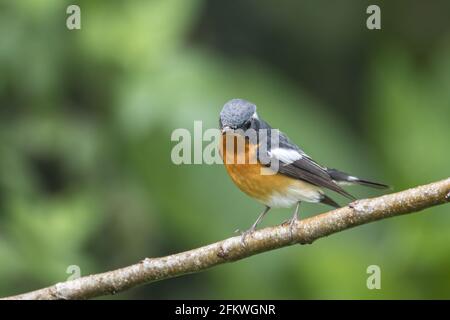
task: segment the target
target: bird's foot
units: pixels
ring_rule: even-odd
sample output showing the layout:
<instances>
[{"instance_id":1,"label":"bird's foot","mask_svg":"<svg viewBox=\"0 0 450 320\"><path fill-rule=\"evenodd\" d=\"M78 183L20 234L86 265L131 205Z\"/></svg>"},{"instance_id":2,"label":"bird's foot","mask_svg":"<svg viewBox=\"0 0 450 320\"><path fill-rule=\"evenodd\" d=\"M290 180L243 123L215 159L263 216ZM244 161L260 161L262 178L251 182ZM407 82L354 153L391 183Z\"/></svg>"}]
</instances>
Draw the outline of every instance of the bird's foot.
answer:
<instances>
[{"instance_id":1,"label":"bird's foot","mask_svg":"<svg viewBox=\"0 0 450 320\"><path fill-rule=\"evenodd\" d=\"M240 231L239 229L235 230L235 233L240 233L241 235L241 245L245 247L246 245L246 237L252 234L256 229L257 228L252 227L251 228L245 231Z\"/></svg>"},{"instance_id":2,"label":"bird's foot","mask_svg":"<svg viewBox=\"0 0 450 320\"><path fill-rule=\"evenodd\" d=\"M297 216L295 214L292 218L287 221L289 224L290 239L294 239L294 229L296 226L297 221L299 220Z\"/></svg>"},{"instance_id":3,"label":"bird's foot","mask_svg":"<svg viewBox=\"0 0 450 320\"><path fill-rule=\"evenodd\" d=\"M298 202L295 210L293 215L291 219L287 221L289 224L290 236L290 238L293 242L294 236L294 229L298 220L298 214L299 210L300 202Z\"/></svg>"}]
</instances>

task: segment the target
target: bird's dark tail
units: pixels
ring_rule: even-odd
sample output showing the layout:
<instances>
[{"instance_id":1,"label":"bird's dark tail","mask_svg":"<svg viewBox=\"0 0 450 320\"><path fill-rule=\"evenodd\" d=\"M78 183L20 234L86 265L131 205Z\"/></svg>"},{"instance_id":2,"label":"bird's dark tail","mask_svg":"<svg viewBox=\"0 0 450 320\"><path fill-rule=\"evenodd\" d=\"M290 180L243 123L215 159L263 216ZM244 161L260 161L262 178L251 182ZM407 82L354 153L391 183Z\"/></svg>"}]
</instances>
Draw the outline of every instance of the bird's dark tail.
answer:
<instances>
[{"instance_id":1,"label":"bird's dark tail","mask_svg":"<svg viewBox=\"0 0 450 320\"><path fill-rule=\"evenodd\" d=\"M326 195L324 194L320 202L326 204L335 208L340 208L341 206L332 199Z\"/></svg>"},{"instance_id":2,"label":"bird's dark tail","mask_svg":"<svg viewBox=\"0 0 450 320\"><path fill-rule=\"evenodd\" d=\"M390 188L388 185L363 179L359 178L337 170L335 169L327 169L328 172L331 177L336 183L344 185L347 184L357 184L375 188L382 189Z\"/></svg>"}]
</instances>

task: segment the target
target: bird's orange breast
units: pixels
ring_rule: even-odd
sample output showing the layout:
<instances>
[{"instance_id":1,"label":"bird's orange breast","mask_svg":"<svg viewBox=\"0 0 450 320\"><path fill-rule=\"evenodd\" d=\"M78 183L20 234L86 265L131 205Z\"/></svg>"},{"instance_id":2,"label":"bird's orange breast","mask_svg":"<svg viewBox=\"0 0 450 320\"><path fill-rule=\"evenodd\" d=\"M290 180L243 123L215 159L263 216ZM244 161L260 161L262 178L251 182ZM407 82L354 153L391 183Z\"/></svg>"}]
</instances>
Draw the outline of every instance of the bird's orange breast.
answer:
<instances>
[{"instance_id":1,"label":"bird's orange breast","mask_svg":"<svg viewBox=\"0 0 450 320\"><path fill-rule=\"evenodd\" d=\"M233 182L244 192L250 196L264 202L275 192L282 193L297 180L280 174L265 175L261 173L262 168L266 168L256 160L257 150L258 146L245 141L244 137L236 135L223 135L219 150L226 169ZM228 149L226 140L234 138L233 144L228 143ZM237 163L237 159L245 159L245 163ZM244 146L241 148L238 146Z\"/></svg>"}]
</instances>

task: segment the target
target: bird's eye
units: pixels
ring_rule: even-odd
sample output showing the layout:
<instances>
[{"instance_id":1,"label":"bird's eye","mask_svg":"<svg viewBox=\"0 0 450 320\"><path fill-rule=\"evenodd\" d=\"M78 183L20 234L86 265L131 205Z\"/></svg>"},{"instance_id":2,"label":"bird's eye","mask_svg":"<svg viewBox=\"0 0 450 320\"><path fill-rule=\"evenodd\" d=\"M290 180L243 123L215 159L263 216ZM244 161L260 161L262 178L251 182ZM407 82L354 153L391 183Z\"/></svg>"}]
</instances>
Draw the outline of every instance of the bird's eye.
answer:
<instances>
[{"instance_id":1,"label":"bird's eye","mask_svg":"<svg viewBox=\"0 0 450 320\"><path fill-rule=\"evenodd\" d=\"M245 122L242 127L243 127L244 130L246 130L250 128L251 126L251 120L249 120Z\"/></svg>"}]
</instances>

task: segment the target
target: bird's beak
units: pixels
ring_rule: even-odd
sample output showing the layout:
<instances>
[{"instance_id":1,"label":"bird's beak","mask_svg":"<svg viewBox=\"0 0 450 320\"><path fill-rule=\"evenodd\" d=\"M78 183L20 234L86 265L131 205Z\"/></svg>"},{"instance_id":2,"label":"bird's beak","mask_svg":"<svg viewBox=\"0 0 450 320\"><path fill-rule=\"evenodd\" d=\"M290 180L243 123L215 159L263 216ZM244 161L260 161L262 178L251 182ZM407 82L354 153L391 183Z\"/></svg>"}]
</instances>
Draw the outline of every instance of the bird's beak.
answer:
<instances>
[{"instance_id":1,"label":"bird's beak","mask_svg":"<svg viewBox=\"0 0 450 320\"><path fill-rule=\"evenodd\" d=\"M222 135L228 133L226 132L234 131L228 126L224 126L221 130Z\"/></svg>"}]
</instances>

